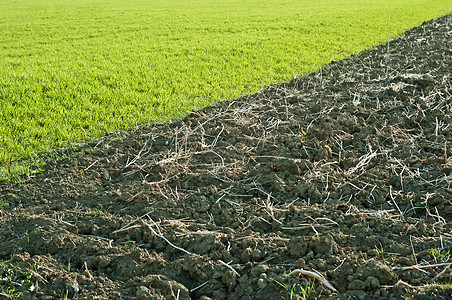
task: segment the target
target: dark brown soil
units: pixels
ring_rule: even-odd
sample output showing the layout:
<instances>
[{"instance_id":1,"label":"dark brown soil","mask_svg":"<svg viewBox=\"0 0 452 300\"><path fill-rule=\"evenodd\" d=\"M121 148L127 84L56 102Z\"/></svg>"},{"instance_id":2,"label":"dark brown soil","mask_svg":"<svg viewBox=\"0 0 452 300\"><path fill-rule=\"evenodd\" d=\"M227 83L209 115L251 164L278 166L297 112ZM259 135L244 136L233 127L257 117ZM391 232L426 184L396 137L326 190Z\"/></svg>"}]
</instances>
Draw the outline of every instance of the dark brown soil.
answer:
<instances>
[{"instance_id":1,"label":"dark brown soil","mask_svg":"<svg viewBox=\"0 0 452 300\"><path fill-rule=\"evenodd\" d=\"M452 15L425 23L388 44L327 66L320 71L239 99L203 109L173 123L140 126L129 131L112 134L89 144L77 157L48 164L46 172L20 183L0 183L0 261L0 288L22 290L24 299L78 298L83 299L289 299L289 294L278 282L290 289L295 285L298 299L313 299L321 293L320 299L451 299L452 269L452 113ZM320 273L327 285L315 280L309 297L301 291L315 277L290 274L295 269ZM19 276L30 272L32 286L28 289ZM7 280L6 271L16 274Z\"/></svg>"}]
</instances>

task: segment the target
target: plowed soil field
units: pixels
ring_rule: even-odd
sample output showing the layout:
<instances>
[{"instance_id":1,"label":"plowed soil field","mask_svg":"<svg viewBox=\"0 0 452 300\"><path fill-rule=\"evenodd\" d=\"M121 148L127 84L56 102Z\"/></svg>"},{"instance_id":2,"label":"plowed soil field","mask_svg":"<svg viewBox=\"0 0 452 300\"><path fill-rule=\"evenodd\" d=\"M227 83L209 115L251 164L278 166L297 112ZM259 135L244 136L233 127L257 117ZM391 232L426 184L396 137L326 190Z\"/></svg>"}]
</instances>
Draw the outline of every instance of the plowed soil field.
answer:
<instances>
[{"instance_id":1,"label":"plowed soil field","mask_svg":"<svg viewBox=\"0 0 452 300\"><path fill-rule=\"evenodd\" d=\"M128 131L114 133L81 146L78 156L47 164L45 173L19 183L1 182L0 200L4 205L0 212L0 285L3 297L14 289L27 299L288 299L292 289L300 299L452 299L452 259L452 14L413 29L397 40L339 62L334 62L317 72L236 100L219 103L171 123L139 126Z\"/></svg>"}]
</instances>

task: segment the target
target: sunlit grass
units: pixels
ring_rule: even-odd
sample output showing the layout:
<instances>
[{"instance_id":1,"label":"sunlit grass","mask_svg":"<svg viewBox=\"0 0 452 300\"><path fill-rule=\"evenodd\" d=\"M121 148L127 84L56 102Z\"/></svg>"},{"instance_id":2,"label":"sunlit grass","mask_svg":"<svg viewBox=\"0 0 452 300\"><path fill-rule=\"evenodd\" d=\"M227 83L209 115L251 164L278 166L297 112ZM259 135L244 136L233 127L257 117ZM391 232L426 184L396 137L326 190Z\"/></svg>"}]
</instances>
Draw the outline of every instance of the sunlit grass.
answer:
<instances>
[{"instance_id":1,"label":"sunlit grass","mask_svg":"<svg viewBox=\"0 0 452 300\"><path fill-rule=\"evenodd\" d=\"M4 0L0 12L0 165L30 157L43 151L102 135L106 132L130 127L136 124L171 119L189 110L256 91L266 85L290 80L294 77L317 69L322 65L384 42L410 28L450 12L450 0L398 0L362 1L356 0L285 0L236 0L226 1L214 0L173 1L80 0L76 1L56 0L14 1Z\"/></svg>"}]
</instances>

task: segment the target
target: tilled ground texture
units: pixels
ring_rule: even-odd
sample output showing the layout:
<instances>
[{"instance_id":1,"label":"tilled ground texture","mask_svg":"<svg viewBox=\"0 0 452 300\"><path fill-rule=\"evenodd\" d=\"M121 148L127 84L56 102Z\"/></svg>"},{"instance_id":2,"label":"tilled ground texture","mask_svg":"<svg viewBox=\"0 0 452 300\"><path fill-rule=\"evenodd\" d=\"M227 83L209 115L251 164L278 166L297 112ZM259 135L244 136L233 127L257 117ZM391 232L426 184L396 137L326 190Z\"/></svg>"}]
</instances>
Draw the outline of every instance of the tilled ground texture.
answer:
<instances>
[{"instance_id":1,"label":"tilled ground texture","mask_svg":"<svg viewBox=\"0 0 452 300\"><path fill-rule=\"evenodd\" d=\"M243 98L203 109L173 123L141 126L129 131L110 135L91 143L75 158L49 164L45 173L21 183L1 183L0 202L0 286L2 294L23 292L23 299L48 299L61 298L95 299L289 299L291 290L301 299L450 299L452 278L451 254L452 244L452 113L452 14L426 23L388 44L327 66L318 72Z\"/></svg>"}]
</instances>

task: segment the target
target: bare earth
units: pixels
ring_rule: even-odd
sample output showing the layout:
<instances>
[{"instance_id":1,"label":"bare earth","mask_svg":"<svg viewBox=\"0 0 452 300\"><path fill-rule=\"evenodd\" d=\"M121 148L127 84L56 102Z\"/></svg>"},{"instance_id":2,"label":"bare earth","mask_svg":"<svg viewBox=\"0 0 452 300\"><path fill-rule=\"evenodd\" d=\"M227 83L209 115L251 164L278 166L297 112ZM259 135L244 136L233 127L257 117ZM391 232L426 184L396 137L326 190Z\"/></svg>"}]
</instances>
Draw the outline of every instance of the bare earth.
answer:
<instances>
[{"instance_id":1,"label":"bare earth","mask_svg":"<svg viewBox=\"0 0 452 300\"><path fill-rule=\"evenodd\" d=\"M294 286L299 298L341 299L452 299L452 286L452 260L452 14L426 23L390 43L340 62L334 62L320 71L239 99L206 108L170 124L152 124L113 134L87 144L76 157L49 164L46 172L21 183L0 182L0 203L6 203L0 211L0 285L2 296L13 289L23 292L22 299L54 299L59 298L98 299L289 299L290 295L278 282L290 289ZM308 297L300 290L309 284L314 287Z\"/></svg>"}]
</instances>

